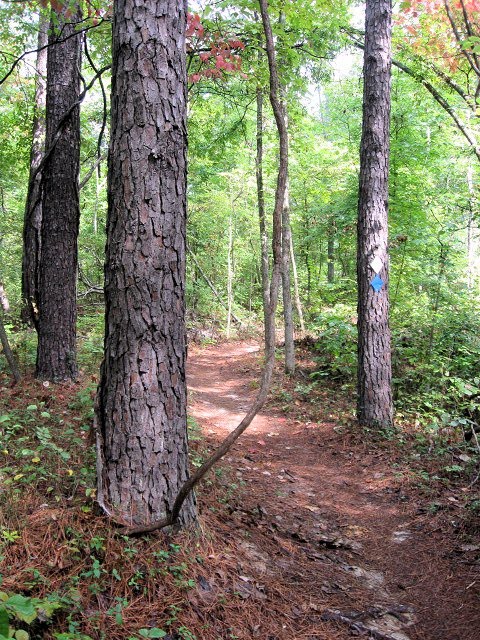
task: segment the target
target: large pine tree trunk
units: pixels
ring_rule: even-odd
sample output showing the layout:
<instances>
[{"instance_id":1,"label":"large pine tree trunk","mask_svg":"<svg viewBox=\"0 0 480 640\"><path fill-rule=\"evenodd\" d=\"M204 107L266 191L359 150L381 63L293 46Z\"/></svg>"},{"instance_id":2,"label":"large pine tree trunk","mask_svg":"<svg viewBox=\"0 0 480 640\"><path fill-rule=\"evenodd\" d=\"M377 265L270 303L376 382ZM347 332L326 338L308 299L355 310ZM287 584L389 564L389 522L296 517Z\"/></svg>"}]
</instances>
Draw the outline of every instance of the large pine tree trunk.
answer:
<instances>
[{"instance_id":1,"label":"large pine tree trunk","mask_svg":"<svg viewBox=\"0 0 480 640\"><path fill-rule=\"evenodd\" d=\"M45 12L41 11L39 15L39 30L37 44L38 49L36 62L35 77L36 86L31 149L29 183L25 209L23 236L22 281L22 297L25 306L22 314L24 321L36 325L38 317L38 285L41 238L42 205L41 180L42 176L38 169L43 157L45 140L46 79L47 75L47 50L49 21Z\"/></svg>"},{"instance_id":2,"label":"large pine tree trunk","mask_svg":"<svg viewBox=\"0 0 480 640\"><path fill-rule=\"evenodd\" d=\"M188 455L186 422L185 337L184 307L186 195L186 74L185 51L186 0L118 0L114 5L111 138L109 162L107 249L105 272L106 321L105 352L97 401L98 500L105 510L128 522L143 525L169 516L178 491L188 476ZM195 499L190 495L182 506L179 522L184 525L196 519Z\"/></svg>"},{"instance_id":3,"label":"large pine tree trunk","mask_svg":"<svg viewBox=\"0 0 480 640\"><path fill-rule=\"evenodd\" d=\"M391 58L391 0L368 0L366 7L366 26L364 70L363 124L360 157L360 172L357 269L358 281L358 417L359 423L370 427L388 428L393 423L393 411L391 385L391 364L388 285L388 180ZM383 282L379 291L375 291L371 283L377 274Z\"/></svg>"},{"instance_id":4,"label":"large pine tree trunk","mask_svg":"<svg viewBox=\"0 0 480 640\"><path fill-rule=\"evenodd\" d=\"M62 127L62 132L42 171L43 190L40 268L39 272L37 377L54 381L73 379L77 378L76 351L76 292L77 270L77 243L79 223L79 191L78 186L80 142L80 130L79 107L76 107ZM46 150L51 146L64 116L79 98L80 88L81 34L73 35L81 16L78 7L72 14L67 8L57 13L51 23L47 63L46 132ZM59 35L62 41L55 44Z\"/></svg>"}]
</instances>

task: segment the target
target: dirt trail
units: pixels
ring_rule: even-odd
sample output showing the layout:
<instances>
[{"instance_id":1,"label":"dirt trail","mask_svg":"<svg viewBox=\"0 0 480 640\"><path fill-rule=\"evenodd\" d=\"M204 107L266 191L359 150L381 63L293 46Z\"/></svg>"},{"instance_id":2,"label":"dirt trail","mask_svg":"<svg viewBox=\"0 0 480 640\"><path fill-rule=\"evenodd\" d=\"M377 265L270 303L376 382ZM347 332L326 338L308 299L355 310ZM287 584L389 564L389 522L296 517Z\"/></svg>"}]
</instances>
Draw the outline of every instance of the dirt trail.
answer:
<instances>
[{"instance_id":1,"label":"dirt trail","mask_svg":"<svg viewBox=\"0 0 480 640\"><path fill-rule=\"evenodd\" d=\"M239 554L248 560L239 566L247 571L238 588L245 590L245 599L262 599L265 610L276 611L284 633L267 634L259 620L243 637L342 640L354 635L387 640L476 640L480 639L479 568L475 560L469 563L455 556L456 536L445 539L425 505L419 503L414 489L400 480L402 469L393 467L386 452L352 440L334 416L332 393L310 417L309 406L284 414L279 408L267 407L254 421L227 459L241 487L231 495L228 506L233 535L239 538ZM254 396L259 367L258 346L252 342L236 342L194 350L189 360L190 410L211 440L219 440L237 425Z\"/></svg>"}]
</instances>

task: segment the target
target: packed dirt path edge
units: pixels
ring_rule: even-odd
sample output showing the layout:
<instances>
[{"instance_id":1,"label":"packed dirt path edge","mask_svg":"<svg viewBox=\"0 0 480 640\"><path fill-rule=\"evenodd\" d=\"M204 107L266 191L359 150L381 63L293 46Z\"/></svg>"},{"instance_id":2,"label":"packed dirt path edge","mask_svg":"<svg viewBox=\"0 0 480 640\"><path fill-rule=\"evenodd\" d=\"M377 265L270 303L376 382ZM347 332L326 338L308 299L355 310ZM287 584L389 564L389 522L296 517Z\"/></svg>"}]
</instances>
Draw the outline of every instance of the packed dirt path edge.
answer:
<instances>
[{"instance_id":1,"label":"packed dirt path edge","mask_svg":"<svg viewBox=\"0 0 480 640\"><path fill-rule=\"evenodd\" d=\"M478 640L480 633L479 580L478 563L460 564L454 559L455 538L446 539L408 484L402 481L402 469L392 465L385 452L347 437L345 427L335 419L335 397L331 392L309 413L309 407L284 412L268 404L234 447L227 459L227 464L234 469L239 487L228 503L233 523L238 530L239 545L246 545L253 556L251 568L258 570L267 594L269 580L290 589L286 599L292 602L291 611L285 611L284 638L318 638L350 638L352 634L386 640ZM237 426L255 396L255 386L261 366L258 344L249 341L224 343L191 351L188 366L190 410L209 440L219 441ZM262 637L261 625L256 625L244 637Z\"/></svg>"}]
</instances>

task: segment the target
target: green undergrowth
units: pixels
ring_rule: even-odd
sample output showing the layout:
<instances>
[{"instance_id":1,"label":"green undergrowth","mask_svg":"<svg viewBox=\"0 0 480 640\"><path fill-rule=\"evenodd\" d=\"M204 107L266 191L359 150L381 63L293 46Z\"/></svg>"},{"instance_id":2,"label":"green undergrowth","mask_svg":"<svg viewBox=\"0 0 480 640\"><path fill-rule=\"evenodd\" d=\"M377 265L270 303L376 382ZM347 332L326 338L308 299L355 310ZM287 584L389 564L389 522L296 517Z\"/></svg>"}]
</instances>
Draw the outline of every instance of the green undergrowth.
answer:
<instances>
[{"instance_id":1,"label":"green undergrowth","mask_svg":"<svg viewBox=\"0 0 480 640\"><path fill-rule=\"evenodd\" d=\"M17 640L137 640L143 638L172 638L178 640L195 640L200 637L191 630L188 608L183 605L187 592L197 590L210 542L202 537L201 531L188 532L174 538L163 535L140 539L119 536L114 525L99 512L95 502L95 461L91 430L96 380L84 373L79 383L67 385L48 385L27 377L15 388L7 388L8 377L0 377L0 456L0 640L11 637ZM208 453L207 445L202 441L199 426L192 417L188 419L193 466L199 466ZM205 483L207 490L214 485L215 476Z\"/></svg>"},{"instance_id":2,"label":"green undergrowth","mask_svg":"<svg viewBox=\"0 0 480 640\"><path fill-rule=\"evenodd\" d=\"M480 424L480 316L471 309L449 308L439 312L434 319L428 310L412 309L411 315L394 316L392 322L392 361L394 398L397 420L400 424L411 423L424 430L426 435L437 434L442 437L449 431L454 435L459 431L467 433ZM312 382L319 385L324 381L333 381L354 391L356 376L357 338L356 313L354 308L346 305L337 305L316 315L311 332L313 344L312 352L316 365L309 378Z\"/></svg>"}]
</instances>

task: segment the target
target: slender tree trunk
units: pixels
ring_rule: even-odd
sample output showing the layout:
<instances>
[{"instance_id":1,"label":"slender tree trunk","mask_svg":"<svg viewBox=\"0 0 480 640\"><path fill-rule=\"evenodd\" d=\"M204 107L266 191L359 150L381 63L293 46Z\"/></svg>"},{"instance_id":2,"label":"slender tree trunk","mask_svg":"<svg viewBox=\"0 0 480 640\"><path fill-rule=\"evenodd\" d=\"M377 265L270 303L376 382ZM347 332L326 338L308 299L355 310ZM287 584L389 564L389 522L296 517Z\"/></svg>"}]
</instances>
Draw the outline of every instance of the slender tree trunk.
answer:
<instances>
[{"instance_id":1,"label":"slender tree trunk","mask_svg":"<svg viewBox=\"0 0 480 640\"><path fill-rule=\"evenodd\" d=\"M311 289L312 277L309 251L308 249L304 251L304 256L305 266L307 273L307 307L309 308L311 304Z\"/></svg>"},{"instance_id":2,"label":"slender tree trunk","mask_svg":"<svg viewBox=\"0 0 480 640\"><path fill-rule=\"evenodd\" d=\"M426 352L426 358L428 361L431 357L434 345L435 330L436 328L438 312L440 307L440 302L442 286L445 274L445 270L447 262L447 247L438 237L437 239L440 245L437 286L435 291L432 308L432 314L429 335Z\"/></svg>"},{"instance_id":3,"label":"slender tree trunk","mask_svg":"<svg viewBox=\"0 0 480 640\"><path fill-rule=\"evenodd\" d=\"M25 208L23 235L22 280L22 297L24 304L22 315L23 320L36 326L38 319L38 309L39 267L41 244L42 201L42 176L41 172L36 173L44 154L45 138L46 81L47 75L47 50L49 21L45 12L40 10L39 19L38 47L35 72L35 99L30 160L30 168L29 183Z\"/></svg>"},{"instance_id":4,"label":"slender tree trunk","mask_svg":"<svg viewBox=\"0 0 480 640\"><path fill-rule=\"evenodd\" d=\"M467 171L467 181L469 193L469 202L467 226L467 287L470 292L473 288L475 279L475 258L476 250L474 234L476 228L475 219L475 193L473 179L473 168L470 164Z\"/></svg>"},{"instance_id":5,"label":"slender tree trunk","mask_svg":"<svg viewBox=\"0 0 480 640\"><path fill-rule=\"evenodd\" d=\"M183 0L119 0L114 3L111 138L109 160L107 251L105 270L106 319L105 350L96 407L98 503L110 514L129 523L144 525L169 516L178 492L188 477L185 362L186 348L184 315L186 195L186 114L187 109L185 42L187 2ZM195 499L190 493L179 514L179 523L185 525L196 519Z\"/></svg>"},{"instance_id":6,"label":"slender tree trunk","mask_svg":"<svg viewBox=\"0 0 480 640\"><path fill-rule=\"evenodd\" d=\"M0 305L5 313L8 313L10 309L10 304L4 286L2 282L0 282Z\"/></svg>"},{"instance_id":7,"label":"slender tree trunk","mask_svg":"<svg viewBox=\"0 0 480 640\"><path fill-rule=\"evenodd\" d=\"M357 261L358 295L358 419L360 424L370 427L389 428L393 422L393 409L391 385L391 364L388 287L388 176L391 57L391 0L367 0L366 14L364 73L363 122L360 156L360 176L358 222L358 248Z\"/></svg>"},{"instance_id":8,"label":"slender tree trunk","mask_svg":"<svg viewBox=\"0 0 480 640\"><path fill-rule=\"evenodd\" d=\"M227 272L227 317L226 336L228 340L230 338L232 317L233 295L233 280L234 276L233 259L233 211L231 211L229 216L228 239Z\"/></svg>"},{"instance_id":9,"label":"slender tree trunk","mask_svg":"<svg viewBox=\"0 0 480 640\"><path fill-rule=\"evenodd\" d=\"M8 313L10 309L9 301L6 292L2 283L0 281L0 343L3 349L3 352L10 367L15 383L19 382L21 378L20 372L15 358L9 344L8 338L3 321L3 312Z\"/></svg>"},{"instance_id":10,"label":"slender tree trunk","mask_svg":"<svg viewBox=\"0 0 480 640\"><path fill-rule=\"evenodd\" d=\"M284 335L285 344L284 351L284 364L285 372L289 375L293 375L295 371L295 356L294 333L293 310L291 290L290 263L291 230L290 219L289 191L288 170L288 164L287 167L287 175L285 191L285 196L282 214L282 291L283 301ZM285 123L286 135L288 135L287 87L284 82L281 86L281 106ZM279 19L279 23L285 28L285 16L282 3Z\"/></svg>"},{"instance_id":11,"label":"slender tree trunk","mask_svg":"<svg viewBox=\"0 0 480 640\"><path fill-rule=\"evenodd\" d=\"M263 91L261 87L257 87L256 94L256 171L257 195L261 249L260 266L262 294L264 317L264 327L265 332L269 330L268 316L270 304L270 271L268 245L268 236L266 222L263 171ZM273 336L265 336L266 343L273 341L275 344L275 330Z\"/></svg>"},{"instance_id":12,"label":"slender tree trunk","mask_svg":"<svg viewBox=\"0 0 480 640\"><path fill-rule=\"evenodd\" d=\"M5 328L3 322L2 315L2 311L0 311L0 342L3 348L3 352L10 367L15 383L19 382L21 378L20 372L15 358L13 353L10 347L8 339Z\"/></svg>"},{"instance_id":13,"label":"slender tree trunk","mask_svg":"<svg viewBox=\"0 0 480 640\"><path fill-rule=\"evenodd\" d=\"M291 234L289 208L288 180L287 180L284 204L282 214L282 284L283 306L285 341L285 372L290 375L293 375L295 371L295 357L294 334L293 310L291 290L290 267L290 256Z\"/></svg>"},{"instance_id":14,"label":"slender tree trunk","mask_svg":"<svg viewBox=\"0 0 480 640\"><path fill-rule=\"evenodd\" d=\"M328 283L333 284L335 279L335 259L334 242L335 238L334 233L334 225L335 224L331 223L328 230L327 243L327 279Z\"/></svg>"},{"instance_id":15,"label":"slender tree trunk","mask_svg":"<svg viewBox=\"0 0 480 640\"><path fill-rule=\"evenodd\" d=\"M269 300L266 333L266 353L273 353L275 349L275 315L282 270L282 216L286 193L288 174L288 133L280 96L280 90L273 35L269 18L267 0L259 0L259 4L263 23L269 69L269 96L277 127L279 138L279 160L273 217L272 238L273 270L270 281Z\"/></svg>"},{"instance_id":16,"label":"slender tree trunk","mask_svg":"<svg viewBox=\"0 0 480 640\"><path fill-rule=\"evenodd\" d=\"M292 271L294 286L295 304L299 321L301 333L305 333L305 326L302 306L300 296L298 276L297 268L294 250L293 239L292 233L290 236L290 258L292 267Z\"/></svg>"}]
</instances>

